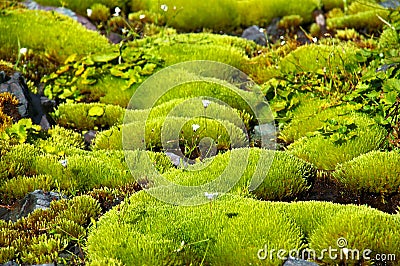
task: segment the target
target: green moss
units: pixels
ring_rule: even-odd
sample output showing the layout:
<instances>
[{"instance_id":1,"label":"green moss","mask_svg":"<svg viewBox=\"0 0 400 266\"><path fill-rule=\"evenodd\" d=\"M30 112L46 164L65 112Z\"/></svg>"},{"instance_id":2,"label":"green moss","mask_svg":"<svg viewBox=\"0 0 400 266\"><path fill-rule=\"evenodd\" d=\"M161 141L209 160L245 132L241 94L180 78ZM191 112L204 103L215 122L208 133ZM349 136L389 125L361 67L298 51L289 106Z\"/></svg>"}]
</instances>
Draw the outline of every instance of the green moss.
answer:
<instances>
[{"instance_id":1,"label":"green moss","mask_svg":"<svg viewBox=\"0 0 400 266\"><path fill-rule=\"evenodd\" d=\"M54 12L36 11L22 10L6 11L0 18L0 30L2 33L0 37L1 55L18 54L21 47L31 49L37 53L46 53L49 57L53 57L60 63L64 61L69 55L74 54L84 55L98 51L105 51L111 47L108 43L107 39L101 36L97 33L86 29L77 22L72 19Z\"/></svg>"},{"instance_id":2,"label":"green moss","mask_svg":"<svg viewBox=\"0 0 400 266\"><path fill-rule=\"evenodd\" d=\"M327 19L327 27L332 30L337 29L342 29L349 28L360 29L366 30L371 32L375 32L380 29L381 29L384 24L378 17L378 15L384 19L388 19L389 11L376 3L372 3L369 1L364 2L354 1L348 8L348 12L343 16L336 17L332 17Z\"/></svg>"},{"instance_id":3,"label":"green moss","mask_svg":"<svg viewBox=\"0 0 400 266\"><path fill-rule=\"evenodd\" d=\"M160 9L160 2L149 0L142 0L140 1L132 1L133 10L146 9L164 14L169 25L183 31L192 31L205 28L210 28L216 31L220 30L229 31L241 25L249 26L255 24L262 26L266 26L276 17L281 17L289 15L298 15L302 17L306 23L312 21L312 11L319 6L319 1L310 0L301 2L276 0L264 2L254 1L253 0L244 2L227 0L215 2L209 1L198 2L190 1L172 1L168 0L163 2L168 8L167 12Z\"/></svg>"},{"instance_id":4,"label":"green moss","mask_svg":"<svg viewBox=\"0 0 400 266\"><path fill-rule=\"evenodd\" d=\"M82 1L78 0L66 0L62 1L56 0L38 0L36 2L42 5L53 6L61 7L62 6L66 8L68 8L81 15L86 16L87 16L87 12L86 10L90 8L95 4L100 4L104 5L109 8L113 8L117 6L118 6L122 8L124 3L127 1L121 0L86 0Z\"/></svg>"},{"instance_id":5,"label":"green moss","mask_svg":"<svg viewBox=\"0 0 400 266\"><path fill-rule=\"evenodd\" d=\"M102 104L100 103L92 103L88 104L84 103L66 103L58 106L58 110L56 110L55 115L56 123L64 127L68 127L73 128L80 130L86 130L108 128L114 125L122 124L124 114L125 110L119 106Z\"/></svg>"},{"instance_id":6,"label":"green moss","mask_svg":"<svg viewBox=\"0 0 400 266\"><path fill-rule=\"evenodd\" d=\"M397 151L387 152L372 151L372 152L359 156L348 162L338 165L333 175L340 182L351 190L370 192L384 194L396 193L400 192L400 178L399 180L400 167L398 163L400 160L400 155Z\"/></svg>"},{"instance_id":7,"label":"green moss","mask_svg":"<svg viewBox=\"0 0 400 266\"><path fill-rule=\"evenodd\" d=\"M287 143L291 143L301 138L306 136L324 126L327 119L335 119L340 116L347 115L352 112L353 107L351 106L330 107L329 101L325 100L321 100L310 98L301 103L292 113L293 117L292 121L281 131L279 138L283 140Z\"/></svg>"},{"instance_id":8,"label":"green moss","mask_svg":"<svg viewBox=\"0 0 400 266\"><path fill-rule=\"evenodd\" d=\"M316 251L316 254L321 254L321 250L331 247L337 249L337 259L331 258L326 252L322 261L329 264L338 264L345 261L343 251L338 245L338 239L343 238L348 242L345 246L349 251L349 256L346 262L350 264L363 263L369 263L372 261L363 260L362 252L368 249L373 251L367 255L371 258L375 258L376 254L399 254L400 250L400 238L398 234L394 233L400 231L400 225L398 217L372 209L355 209L351 210L343 210L320 227L310 237L310 247ZM355 256L353 260L353 252L356 248L359 252L359 259Z\"/></svg>"},{"instance_id":9,"label":"green moss","mask_svg":"<svg viewBox=\"0 0 400 266\"><path fill-rule=\"evenodd\" d=\"M304 137L296 141L288 147L290 153L312 163L319 169L330 170L334 170L338 163L343 163L363 154L373 150L377 150L381 148L385 142L387 133L385 129L377 125L373 119L363 115L354 113L346 118L346 116L340 116L336 119L339 121L349 119L355 122L357 127L354 132L355 133L354 137L341 144L336 144L329 138L327 138L322 135L318 135L311 137Z\"/></svg>"},{"instance_id":10,"label":"green moss","mask_svg":"<svg viewBox=\"0 0 400 266\"><path fill-rule=\"evenodd\" d=\"M39 153L38 149L32 145L24 144L21 145L13 146L7 153L0 158L0 182L1 182L12 176L24 175L30 172L30 170L35 158Z\"/></svg>"},{"instance_id":11,"label":"green moss","mask_svg":"<svg viewBox=\"0 0 400 266\"><path fill-rule=\"evenodd\" d=\"M19 176L15 178L10 179L4 182L4 183L0 188L0 194L2 199L2 203L9 203L22 198L28 193L38 189L46 191L50 191L56 188L54 178L48 175L36 175L31 177L25 176Z\"/></svg>"},{"instance_id":12,"label":"green moss","mask_svg":"<svg viewBox=\"0 0 400 266\"><path fill-rule=\"evenodd\" d=\"M302 230L307 239L319 228L323 225L328 221L337 215L340 211L344 210L353 209L360 209L364 208L363 206L349 205L345 205L334 203L329 202L313 201L306 201L302 202L282 203L279 206L284 213L290 218L294 220L295 222Z\"/></svg>"},{"instance_id":13,"label":"green moss","mask_svg":"<svg viewBox=\"0 0 400 266\"><path fill-rule=\"evenodd\" d=\"M390 28L386 28L382 33L379 39L379 47L384 49L387 48L395 49L399 47L400 37L398 31Z\"/></svg>"},{"instance_id":14,"label":"green moss","mask_svg":"<svg viewBox=\"0 0 400 266\"><path fill-rule=\"evenodd\" d=\"M114 127L109 130L103 131L97 134L93 147L94 150L105 149L114 149L121 150L123 141L126 149L131 149L146 148L150 150L158 150L167 148L173 144L162 143L161 138L162 134L165 139L176 143L180 143L180 146L187 146L194 149L204 137L209 137L215 140L218 149L223 150L233 147L242 147L247 143L247 138L242 129L227 121L205 118L194 118L190 119L179 117L169 117L166 119L161 117L155 119L147 120L144 129L143 121L139 121L126 124L122 127ZM197 131L193 131L193 125L199 125L200 127ZM122 139L124 129L124 139ZM172 133L176 133L176 139L174 134Z\"/></svg>"},{"instance_id":15,"label":"green moss","mask_svg":"<svg viewBox=\"0 0 400 266\"><path fill-rule=\"evenodd\" d=\"M260 262L257 256L257 251L265 246L276 249L283 248L288 250L301 247L301 234L298 227L291 223L268 202L263 202L237 197L227 196L212 203L211 210L209 204L193 207L182 207L167 205L157 201L144 192L139 192L129 199L118 209L114 209L101 218L96 228L91 231L88 238L88 255L91 260L99 261L109 258L126 263L141 264L145 262L152 265L179 264L198 264L202 263L209 264L240 265L251 262L256 264ZM274 261L266 260L267 265L275 265L279 262L275 257Z\"/></svg>"},{"instance_id":16,"label":"green moss","mask_svg":"<svg viewBox=\"0 0 400 266\"><path fill-rule=\"evenodd\" d=\"M268 200L276 200L294 197L300 193L308 190L310 182L313 180L316 173L314 167L295 157L283 152L276 152L268 150L243 148L234 150L235 154L242 163L248 162L246 168L243 174L230 192L241 195L248 195L250 193L261 199ZM206 160L202 163L198 163L185 169L179 169L166 173L165 177L175 183L184 186L197 186L205 184L214 180L223 174L227 176L236 176L239 170L234 168L235 165L228 166L232 157L232 153L228 152ZM260 181L262 183L253 191L254 183L251 182L256 182ZM228 170L231 174L223 173Z\"/></svg>"},{"instance_id":17,"label":"green moss","mask_svg":"<svg viewBox=\"0 0 400 266\"><path fill-rule=\"evenodd\" d=\"M298 48L282 59L280 65L280 70L282 73L301 72L306 72L327 73L328 75L331 73L339 73L347 70L358 63L355 56L357 50L358 49L349 44L336 46L321 44L312 44L308 45L305 45Z\"/></svg>"},{"instance_id":18,"label":"green moss","mask_svg":"<svg viewBox=\"0 0 400 266\"><path fill-rule=\"evenodd\" d=\"M203 104L201 99L188 99L178 98L158 105L151 109L125 110L119 106L96 103L71 103L61 104L55 112L55 118L58 124L62 126L82 130L99 129L108 128L115 125L121 125L124 120L132 122L137 121L145 122L146 118L151 119L159 117L166 117L168 114L179 117L194 117L207 115L209 117L217 117L222 120L230 121L239 127L243 127L242 120L247 129L249 128L252 118L247 112L233 109L215 102L211 102L205 111Z\"/></svg>"},{"instance_id":19,"label":"green moss","mask_svg":"<svg viewBox=\"0 0 400 266\"><path fill-rule=\"evenodd\" d=\"M7 261L14 260L20 264L26 264L51 263L58 261L60 252L66 249L69 245L72 247L76 246L79 239L75 239L71 236L81 236L86 234L84 227L88 225L91 220L96 218L100 213L100 207L97 201L88 196L78 196L73 199L68 201L65 199L51 202L49 210L38 209L26 217L20 219L15 222L0 223L0 263L6 263Z\"/></svg>"}]
</instances>

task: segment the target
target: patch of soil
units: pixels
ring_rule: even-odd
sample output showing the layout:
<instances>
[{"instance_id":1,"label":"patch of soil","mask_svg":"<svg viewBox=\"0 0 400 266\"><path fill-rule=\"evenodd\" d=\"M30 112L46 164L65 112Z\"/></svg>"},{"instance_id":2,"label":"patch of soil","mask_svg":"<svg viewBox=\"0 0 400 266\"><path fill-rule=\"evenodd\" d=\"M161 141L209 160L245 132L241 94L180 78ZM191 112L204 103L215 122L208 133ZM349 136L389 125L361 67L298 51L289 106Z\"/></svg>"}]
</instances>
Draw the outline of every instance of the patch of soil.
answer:
<instances>
[{"instance_id":1,"label":"patch of soil","mask_svg":"<svg viewBox=\"0 0 400 266\"><path fill-rule=\"evenodd\" d=\"M318 201L328 201L336 203L345 204L367 205L387 213L393 214L397 212L400 205L400 194L398 193L387 195L383 198L380 194L374 193L362 193L360 194L353 191L348 190L342 185L336 182L328 177L324 178L317 178L311 188L306 192L302 194L297 197L296 201L309 201L313 200Z\"/></svg>"}]
</instances>

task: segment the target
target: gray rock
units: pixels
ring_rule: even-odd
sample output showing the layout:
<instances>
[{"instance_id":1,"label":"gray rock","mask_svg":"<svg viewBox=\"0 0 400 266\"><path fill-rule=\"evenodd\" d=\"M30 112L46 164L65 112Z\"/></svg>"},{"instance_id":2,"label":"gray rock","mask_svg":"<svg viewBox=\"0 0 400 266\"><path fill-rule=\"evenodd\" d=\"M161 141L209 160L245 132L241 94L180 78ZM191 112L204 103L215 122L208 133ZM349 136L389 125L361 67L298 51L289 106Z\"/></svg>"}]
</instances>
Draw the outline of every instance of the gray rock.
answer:
<instances>
[{"instance_id":1,"label":"gray rock","mask_svg":"<svg viewBox=\"0 0 400 266\"><path fill-rule=\"evenodd\" d=\"M96 136L97 132L98 131L90 130L84 134L84 142L87 148L88 147L92 144L92 143Z\"/></svg>"},{"instance_id":2,"label":"gray rock","mask_svg":"<svg viewBox=\"0 0 400 266\"><path fill-rule=\"evenodd\" d=\"M0 264L2 266L19 266L19 264L13 261L9 261L9 262L2 264Z\"/></svg>"},{"instance_id":3,"label":"gray rock","mask_svg":"<svg viewBox=\"0 0 400 266\"><path fill-rule=\"evenodd\" d=\"M165 153L170 159L174 166L179 167L184 167L184 168L188 167L188 159L180 156L174 153L170 152L165 152Z\"/></svg>"},{"instance_id":4,"label":"gray rock","mask_svg":"<svg viewBox=\"0 0 400 266\"><path fill-rule=\"evenodd\" d=\"M267 40L264 33L262 31L258 26L254 25L244 30L242 37L243 38L254 41L255 42L260 45L264 46L267 44Z\"/></svg>"},{"instance_id":5,"label":"gray rock","mask_svg":"<svg viewBox=\"0 0 400 266\"><path fill-rule=\"evenodd\" d=\"M262 147L269 149L275 150L276 148L276 144L277 130L273 123L266 123L268 124L263 124L255 126L254 129L253 139L260 144L261 143L262 143Z\"/></svg>"},{"instance_id":6,"label":"gray rock","mask_svg":"<svg viewBox=\"0 0 400 266\"><path fill-rule=\"evenodd\" d=\"M0 218L7 221L11 220L15 222L17 220L23 217L27 216L34 211L38 209L46 209L50 207L50 203L54 200L59 200L63 197L59 193L53 192L45 192L41 190L36 190L30 193L23 199L16 204L16 207L6 213L2 212L4 214Z\"/></svg>"},{"instance_id":7,"label":"gray rock","mask_svg":"<svg viewBox=\"0 0 400 266\"><path fill-rule=\"evenodd\" d=\"M33 123L41 126L45 130L49 129L53 123L50 117L47 116L42 106L42 101L40 96L32 93L29 90L24 77L19 72L15 72L11 77L7 77L5 74L0 72L1 81L0 84L0 93L5 92L9 92L17 98L19 102L18 106L18 110L19 116L16 118L14 118L14 122L18 121L21 118L31 118Z\"/></svg>"},{"instance_id":8,"label":"gray rock","mask_svg":"<svg viewBox=\"0 0 400 266\"><path fill-rule=\"evenodd\" d=\"M389 1L385 1L380 3L378 3L382 6L386 8L395 9L399 7L400 5L400 1L396 0L387 0Z\"/></svg>"},{"instance_id":9,"label":"gray rock","mask_svg":"<svg viewBox=\"0 0 400 266\"><path fill-rule=\"evenodd\" d=\"M317 266L319 265L313 262L307 261L302 259L294 258L288 258L283 265L284 266Z\"/></svg>"}]
</instances>

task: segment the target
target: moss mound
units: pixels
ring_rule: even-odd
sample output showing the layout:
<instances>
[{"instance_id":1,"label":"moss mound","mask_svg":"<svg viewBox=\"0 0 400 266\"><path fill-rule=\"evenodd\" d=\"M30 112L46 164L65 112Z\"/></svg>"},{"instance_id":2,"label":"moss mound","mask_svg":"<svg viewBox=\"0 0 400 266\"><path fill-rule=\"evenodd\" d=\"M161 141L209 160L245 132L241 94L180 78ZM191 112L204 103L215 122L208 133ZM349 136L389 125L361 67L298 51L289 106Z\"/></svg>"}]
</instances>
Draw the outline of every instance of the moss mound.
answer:
<instances>
[{"instance_id":1,"label":"moss mound","mask_svg":"<svg viewBox=\"0 0 400 266\"><path fill-rule=\"evenodd\" d=\"M63 62L69 55L74 54L83 55L99 51L105 51L111 47L107 40L96 32L90 31L86 29L77 22L70 18L53 12L35 11L20 9L11 11L2 11L2 15L0 18L0 30L2 33L0 37L0 53L3 58L7 58L11 55L17 57L20 48L32 49L36 53L43 53L59 62Z\"/></svg>"},{"instance_id":2,"label":"moss mound","mask_svg":"<svg viewBox=\"0 0 400 266\"><path fill-rule=\"evenodd\" d=\"M334 177L340 182L350 189L362 192L369 192L382 194L382 195L400 192L400 168L398 164L400 158L400 154L396 151L387 152L372 151L372 152L359 156L348 162L338 165L334 173Z\"/></svg>"},{"instance_id":3,"label":"moss mound","mask_svg":"<svg viewBox=\"0 0 400 266\"><path fill-rule=\"evenodd\" d=\"M88 238L88 255L93 262L111 259L127 264L131 263L138 264L147 263L152 265L179 264L198 264L202 263L211 264L215 263L224 265L250 263L258 264L257 252L266 245L270 248L283 248L288 250L300 248L302 244L300 230L281 213L275 211L274 206L259 201L226 195L219 200L213 201L210 206L206 205L194 207L180 207L164 204L155 200L144 192L140 192L133 196L118 209L114 209L103 217L98 223L96 228L92 230ZM266 261L267 265L275 265L279 261L275 259L271 261Z\"/></svg>"}]
</instances>

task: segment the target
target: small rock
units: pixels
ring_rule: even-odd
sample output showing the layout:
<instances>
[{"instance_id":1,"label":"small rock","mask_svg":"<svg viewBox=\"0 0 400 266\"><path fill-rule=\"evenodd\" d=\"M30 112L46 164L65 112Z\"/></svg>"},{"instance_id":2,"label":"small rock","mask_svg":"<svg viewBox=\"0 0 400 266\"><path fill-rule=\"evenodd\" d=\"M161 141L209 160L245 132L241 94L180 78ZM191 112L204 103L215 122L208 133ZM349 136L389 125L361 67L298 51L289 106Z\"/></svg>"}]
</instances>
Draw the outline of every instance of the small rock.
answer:
<instances>
[{"instance_id":1,"label":"small rock","mask_svg":"<svg viewBox=\"0 0 400 266\"><path fill-rule=\"evenodd\" d=\"M17 266L21 265L13 261L10 261L8 262L0 265L5 266Z\"/></svg>"},{"instance_id":2,"label":"small rock","mask_svg":"<svg viewBox=\"0 0 400 266\"><path fill-rule=\"evenodd\" d=\"M284 266L317 266L319 265L313 262L307 261L302 259L294 258L288 258L283 265Z\"/></svg>"},{"instance_id":3,"label":"small rock","mask_svg":"<svg viewBox=\"0 0 400 266\"><path fill-rule=\"evenodd\" d=\"M88 148L92 143L96 136L97 132L98 131L90 130L84 134L84 142L86 147Z\"/></svg>"},{"instance_id":4,"label":"small rock","mask_svg":"<svg viewBox=\"0 0 400 266\"><path fill-rule=\"evenodd\" d=\"M183 166L184 168L188 167L188 159L180 156L174 153L170 152L165 152L165 153L170 159L174 166L178 167L182 167Z\"/></svg>"},{"instance_id":5,"label":"small rock","mask_svg":"<svg viewBox=\"0 0 400 266\"><path fill-rule=\"evenodd\" d=\"M54 200L59 200L63 197L59 193L53 192L45 192L41 190L34 190L36 191L26 194L28 195L18 203L12 210L7 213L3 213L1 219L8 221L10 220L15 222L17 220L28 215L37 209L46 209L50 207L50 203Z\"/></svg>"},{"instance_id":6,"label":"small rock","mask_svg":"<svg viewBox=\"0 0 400 266\"><path fill-rule=\"evenodd\" d=\"M387 0L389 1L385 1L380 3L378 3L382 6L386 8L395 9L397 9L400 5L400 1L396 0Z\"/></svg>"},{"instance_id":7,"label":"small rock","mask_svg":"<svg viewBox=\"0 0 400 266\"><path fill-rule=\"evenodd\" d=\"M264 148L276 150L276 144L277 128L271 123L266 123L268 124L263 124L255 126L254 129L253 139L258 143L263 145Z\"/></svg>"},{"instance_id":8,"label":"small rock","mask_svg":"<svg viewBox=\"0 0 400 266\"><path fill-rule=\"evenodd\" d=\"M42 106L42 100L40 96L32 93L29 90L24 77L19 72L15 72L11 77L6 76L5 74L0 72L1 81L0 84L0 93L4 92L8 92L15 96L19 100L18 108L19 118L31 118L33 123L41 126L45 130L49 129L54 122L46 114ZM18 122L15 119L14 122Z\"/></svg>"},{"instance_id":9,"label":"small rock","mask_svg":"<svg viewBox=\"0 0 400 266\"><path fill-rule=\"evenodd\" d=\"M248 40L251 40L255 42L260 45L264 46L267 44L267 40L264 33L258 26L254 25L250 27L246 29L245 29L242 35L242 38L244 38Z\"/></svg>"}]
</instances>

